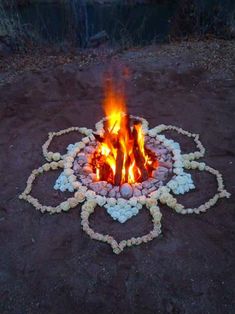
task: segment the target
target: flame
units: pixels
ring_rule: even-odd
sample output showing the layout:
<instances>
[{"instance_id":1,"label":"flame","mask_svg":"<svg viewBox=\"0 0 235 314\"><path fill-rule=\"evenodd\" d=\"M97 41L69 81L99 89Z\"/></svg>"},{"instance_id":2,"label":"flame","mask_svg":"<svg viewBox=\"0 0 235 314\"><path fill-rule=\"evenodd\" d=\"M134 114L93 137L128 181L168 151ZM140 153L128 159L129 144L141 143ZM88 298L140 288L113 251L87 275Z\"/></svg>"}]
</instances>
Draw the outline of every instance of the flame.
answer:
<instances>
[{"instance_id":1,"label":"flame","mask_svg":"<svg viewBox=\"0 0 235 314\"><path fill-rule=\"evenodd\" d=\"M148 172L152 171L154 162L156 166L156 160L153 161L151 157L146 152L144 134L141 123L135 122L132 126L127 111L123 89L118 86L114 86L114 82L110 79L106 81L105 88L105 98L103 104L105 114L107 118L107 124L105 127L105 133L103 139L99 144L93 156L92 161L93 166L96 173L97 180L105 180L114 184L121 184L125 182L132 183L139 182L145 173L146 176L146 171Z\"/></svg>"},{"instance_id":2,"label":"flame","mask_svg":"<svg viewBox=\"0 0 235 314\"><path fill-rule=\"evenodd\" d=\"M126 112L126 108L124 94L120 87L116 90L113 89L113 82L111 79L107 79L109 80L106 80L105 89L105 98L103 104L103 106L106 117L109 117L108 124L108 129L114 134L118 134L119 131L121 127L121 124L123 113Z\"/></svg>"}]
</instances>

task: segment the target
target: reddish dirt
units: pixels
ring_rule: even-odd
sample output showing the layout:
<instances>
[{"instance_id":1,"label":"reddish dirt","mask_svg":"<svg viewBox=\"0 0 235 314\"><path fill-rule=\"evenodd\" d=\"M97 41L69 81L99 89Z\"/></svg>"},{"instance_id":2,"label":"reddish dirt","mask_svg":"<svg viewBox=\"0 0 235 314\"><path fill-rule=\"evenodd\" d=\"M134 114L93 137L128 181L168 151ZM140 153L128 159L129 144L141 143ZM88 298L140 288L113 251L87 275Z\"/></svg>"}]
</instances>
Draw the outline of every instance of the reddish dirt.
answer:
<instances>
[{"instance_id":1,"label":"reddish dirt","mask_svg":"<svg viewBox=\"0 0 235 314\"><path fill-rule=\"evenodd\" d=\"M54 131L73 126L85 126L93 128L95 123L102 117L102 76L112 64L120 69L127 64L129 71L127 82L127 100L130 113L147 118L151 127L162 123L175 125L199 134L206 149L205 161L223 174L227 190L234 194L235 152L234 132L235 96L235 84L232 68L232 60L228 58L227 68L215 66L211 70L195 63L195 50L186 48L186 52L161 54L158 46L121 54L101 64L87 65L81 69L77 63L31 72L23 72L11 82L2 85L0 89L0 144L1 150L0 231L0 314L52 313L184 313L235 313L235 290L234 277L235 257L234 250L235 238L234 197L221 200L205 214L182 216L163 206L163 235L148 244L128 249L118 256L113 253L108 245L92 240L80 229L80 206L60 215L41 214L27 203L18 199L32 170L44 162L41 149L49 131ZM103 209L98 209L91 219L93 227L97 230L110 233L120 239L146 232L151 228L151 220L146 210L123 225L113 221ZM179 198L182 203L191 206L199 204L215 193L216 186L214 178L209 174L192 171L197 189ZM56 204L69 195L53 191L53 184L59 172L48 172L36 181L33 194L46 204ZM65 151L66 145L79 139L79 134L70 134L60 138L50 147L54 150ZM181 144L183 151L193 151L194 145L190 139L172 134ZM213 57L208 52L208 60Z\"/></svg>"}]
</instances>

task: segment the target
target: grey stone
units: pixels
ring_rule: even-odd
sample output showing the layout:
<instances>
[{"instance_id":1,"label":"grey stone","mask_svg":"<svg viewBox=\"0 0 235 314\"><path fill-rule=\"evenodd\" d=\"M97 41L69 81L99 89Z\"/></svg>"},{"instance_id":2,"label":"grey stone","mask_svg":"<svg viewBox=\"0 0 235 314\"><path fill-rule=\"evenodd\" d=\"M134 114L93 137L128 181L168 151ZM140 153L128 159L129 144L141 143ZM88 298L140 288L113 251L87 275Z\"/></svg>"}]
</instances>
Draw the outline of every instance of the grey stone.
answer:
<instances>
[{"instance_id":1,"label":"grey stone","mask_svg":"<svg viewBox=\"0 0 235 314\"><path fill-rule=\"evenodd\" d=\"M107 185L107 190L110 191L113 187L113 185L109 183Z\"/></svg>"},{"instance_id":2,"label":"grey stone","mask_svg":"<svg viewBox=\"0 0 235 314\"><path fill-rule=\"evenodd\" d=\"M93 173L93 172L92 168L90 164L85 164L82 169L85 174L89 174Z\"/></svg>"},{"instance_id":3,"label":"grey stone","mask_svg":"<svg viewBox=\"0 0 235 314\"><path fill-rule=\"evenodd\" d=\"M159 167L163 167L169 169L173 168L172 167L172 163L170 162L162 161L160 162L159 163Z\"/></svg>"},{"instance_id":4,"label":"grey stone","mask_svg":"<svg viewBox=\"0 0 235 314\"><path fill-rule=\"evenodd\" d=\"M92 181L89 177L85 177L87 178L81 179L82 184L87 185L85 186L90 185L88 184L92 182Z\"/></svg>"},{"instance_id":5,"label":"grey stone","mask_svg":"<svg viewBox=\"0 0 235 314\"><path fill-rule=\"evenodd\" d=\"M155 186L150 187L152 188L148 188L148 193L149 193L153 192L157 190L157 187Z\"/></svg>"},{"instance_id":6,"label":"grey stone","mask_svg":"<svg viewBox=\"0 0 235 314\"><path fill-rule=\"evenodd\" d=\"M81 168L77 161L78 160L75 160L73 165L73 169L76 173L79 172L80 168Z\"/></svg>"},{"instance_id":7,"label":"grey stone","mask_svg":"<svg viewBox=\"0 0 235 314\"><path fill-rule=\"evenodd\" d=\"M105 191L106 192L105 196L107 194L107 182L105 181L99 181L97 182L93 182L89 184L91 185L89 185L91 189L97 193L101 194L102 196L103 194L100 193L103 191Z\"/></svg>"},{"instance_id":8,"label":"grey stone","mask_svg":"<svg viewBox=\"0 0 235 314\"><path fill-rule=\"evenodd\" d=\"M157 171L163 173L167 173L168 172L168 168L167 168L163 166L159 166L157 169Z\"/></svg>"},{"instance_id":9,"label":"grey stone","mask_svg":"<svg viewBox=\"0 0 235 314\"><path fill-rule=\"evenodd\" d=\"M109 192L109 197L114 197L115 198L117 193L119 192L119 187L117 186L115 186L111 188Z\"/></svg>"},{"instance_id":10,"label":"grey stone","mask_svg":"<svg viewBox=\"0 0 235 314\"><path fill-rule=\"evenodd\" d=\"M139 189L135 188L134 188L133 192L133 196L137 197L142 195L141 191Z\"/></svg>"},{"instance_id":11,"label":"grey stone","mask_svg":"<svg viewBox=\"0 0 235 314\"><path fill-rule=\"evenodd\" d=\"M95 182L97 181L97 177L95 173L94 174L93 172L89 174L89 177L93 180L91 181Z\"/></svg>"},{"instance_id":12,"label":"grey stone","mask_svg":"<svg viewBox=\"0 0 235 314\"><path fill-rule=\"evenodd\" d=\"M88 43L88 47L97 47L102 44L108 41L109 39L109 37L106 31L104 30L99 32L93 36L90 37Z\"/></svg>"},{"instance_id":13,"label":"grey stone","mask_svg":"<svg viewBox=\"0 0 235 314\"><path fill-rule=\"evenodd\" d=\"M98 193L103 196L107 196L108 192L106 188L104 189L103 189Z\"/></svg>"},{"instance_id":14,"label":"grey stone","mask_svg":"<svg viewBox=\"0 0 235 314\"><path fill-rule=\"evenodd\" d=\"M83 153L81 153L77 155L77 160L80 165L82 165L88 162L87 156Z\"/></svg>"},{"instance_id":15,"label":"grey stone","mask_svg":"<svg viewBox=\"0 0 235 314\"><path fill-rule=\"evenodd\" d=\"M91 154L94 153L95 149L93 146L88 146L84 148L84 152Z\"/></svg>"},{"instance_id":16,"label":"grey stone","mask_svg":"<svg viewBox=\"0 0 235 314\"><path fill-rule=\"evenodd\" d=\"M155 182L155 179L151 178L150 178L147 180L142 182L142 186L143 188L147 188L147 189L151 187L152 187Z\"/></svg>"},{"instance_id":17,"label":"grey stone","mask_svg":"<svg viewBox=\"0 0 235 314\"><path fill-rule=\"evenodd\" d=\"M127 183L126 183L122 184L122 185L120 189L121 196L126 199L129 199L133 194L133 189L131 185Z\"/></svg>"},{"instance_id":18,"label":"grey stone","mask_svg":"<svg viewBox=\"0 0 235 314\"><path fill-rule=\"evenodd\" d=\"M160 167L152 172L152 177L158 179L160 181L162 181L167 177L168 173L168 169L164 167L161 167L160 165Z\"/></svg>"},{"instance_id":19,"label":"grey stone","mask_svg":"<svg viewBox=\"0 0 235 314\"><path fill-rule=\"evenodd\" d=\"M140 190L143 188L142 183L134 183L133 186L133 188L136 188Z\"/></svg>"},{"instance_id":20,"label":"grey stone","mask_svg":"<svg viewBox=\"0 0 235 314\"><path fill-rule=\"evenodd\" d=\"M148 189L144 189L141 191L142 195L148 195L149 193Z\"/></svg>"},{"instance_id":21,"label":"grey stone","mask_svg":"<svg viewBox=\"0 0 235 314\"><path fill-rule=\"evenodd\" d=\"M115 198L116 196L116 191L112 189L109 191L109 197Z\"/></svg>"}]
</instances>

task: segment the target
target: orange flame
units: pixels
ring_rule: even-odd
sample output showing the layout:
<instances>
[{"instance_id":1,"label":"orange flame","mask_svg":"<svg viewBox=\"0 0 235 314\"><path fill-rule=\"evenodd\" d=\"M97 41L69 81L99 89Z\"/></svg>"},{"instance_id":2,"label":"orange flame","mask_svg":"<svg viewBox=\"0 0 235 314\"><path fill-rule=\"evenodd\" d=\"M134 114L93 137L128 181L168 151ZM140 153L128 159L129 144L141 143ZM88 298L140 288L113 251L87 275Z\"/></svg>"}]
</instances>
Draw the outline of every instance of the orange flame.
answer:
<instances>
[{"instance_id":1,"label":"orange flame","mask_svg":"<svg viewBox=\"0 0 235 314\"><path fill-rule=\"evenodd\" d=\"M123 89L115 87L111 79L106 82L105 91L104 110L107 120L107 124L104 136L102 141L98 146L92 160L96 174L98 180L105 180L112 183L119 182L120 185L125 182L132 183L140 181L143 174L143 167L149 170L152 170L152 165L156 160L152 162L152 160L146 152L144 145L144 135L141 123L135 123L131 125L129 117L127 114L125 99Z\"/></svg>"},{"instance_id":2,"label":"orange flame","mask_svg":"<svg viewBox=\"0 0 235 314\"><path fill-rule=\"evenodd\" d=\"M119 131L121 127L121 123L123 114L126 112L126 108L124 94L123 89L122 91L120 87L115 90L113 88L113 82L110 78L106 81L105 88L105 98L103 104L103 106L106 117L109 117L108 124L108 129L114 134L118 134Z\"/></svg>"}]
</instances>

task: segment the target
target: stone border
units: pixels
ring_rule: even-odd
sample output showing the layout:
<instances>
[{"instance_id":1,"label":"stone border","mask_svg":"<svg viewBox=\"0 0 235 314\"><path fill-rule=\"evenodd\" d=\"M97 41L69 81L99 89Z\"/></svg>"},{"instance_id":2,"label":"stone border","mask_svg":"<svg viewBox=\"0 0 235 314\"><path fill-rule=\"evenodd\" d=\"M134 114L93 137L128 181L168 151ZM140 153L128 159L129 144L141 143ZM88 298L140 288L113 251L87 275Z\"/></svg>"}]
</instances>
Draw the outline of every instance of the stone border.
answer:
<instances>
[{"instance_id":1,"label":"stone border","mask_svg":"<svg viewBox=\"0 0 235 314\"><path fill-rule=\"evenodd\" d=\"M185 169L197 169L201 171L206 171L216 176L218 186L216 194L209 200L196 208L186 208L175 199L171 194L172 188L169 187L169 182L164 186L149 194L149 197L143 196L130 198L128 201L132 206L146 206L149 210L153 218L154 229L146 235L122 241L118 243L112 236L100 234L91 229L89 225L89 216L93 213L96 206L103 206L107 203L108 206L114 206L117 204L121 205L127 202L127 200L102 197L76 181L76 177L71 171L71 167L74 159L77 154L90 140L94 140L94 136L91 129L83 128L73 127L57 132L52 132L48 134L48 140L42 145L44 157L51 162L43 165L37 169L33 170L27 181L27 185L24 192L18 197L29 202L38 210L42 212L57 213L68 210L75 207L80 203L86 202L82 206L81 216L83 230L92 238L110 244L114 253L119 254L124 248L150 241L161 233L161 214L158 205L158 201L163 204L166 204L177 212L183 214L188 214L204 212L215 204L219 199L224 197L229 198L230 194L224 188L222 175L216 170L208 166L202 162L197 162L193 160L204 156L205 149L199 139L199 135L191 133L180 128L173 126L160 125L148 131L148 123L145 119L138 117L132 116L130 118L139 119L142 123L145 134L155 138L163 142L165 146L172 149L174 161L173 165L176 178L181 175ZM66 171L70 182L76 190L73 197L69 198L55 207L42 205L38 200L30 195L32 189L32 185L36 177L46 171L59 169L57 168L62 168ZM48 152L49 145L55 136L59 136L73 131L77 131L86 136L78 144L69 154L62 155L59 153ZM157 134L165 130L174 130L189 137L193 137L196 144L199 150L192 153L182 155L180 149L174 146L174 141L165 138L165 136ZM103 133L103 122L108 118L104 118L95 125L98 133Z\"/></svg>"}]
</instances>

